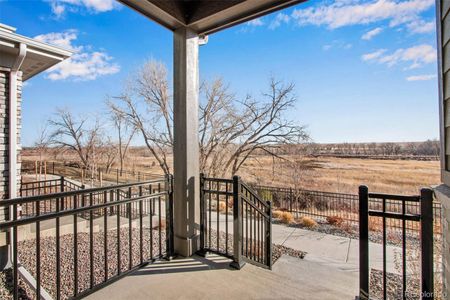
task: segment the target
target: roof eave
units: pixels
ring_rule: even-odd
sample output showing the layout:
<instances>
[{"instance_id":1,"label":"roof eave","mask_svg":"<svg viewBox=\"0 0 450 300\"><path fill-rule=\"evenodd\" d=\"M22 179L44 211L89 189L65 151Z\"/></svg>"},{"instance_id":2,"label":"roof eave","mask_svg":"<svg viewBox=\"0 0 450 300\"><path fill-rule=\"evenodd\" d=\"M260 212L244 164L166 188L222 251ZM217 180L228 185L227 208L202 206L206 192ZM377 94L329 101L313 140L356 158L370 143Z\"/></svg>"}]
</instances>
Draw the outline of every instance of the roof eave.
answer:
<instances>
[{"instance_id":1,"label":"roof eave","mask_svg":"<svg viewBox=\"0 0 450 300\"><path fill-rule=\"evenodd\" d=\"M160 8L149 0L117 0L125 5L165 27L173 31L181 27L188 27L199 34L204 35L210 34L268 14L294 5L308 0L247 0L222 10L218 12L191 23L186 23L176 18L169 13Z\"/></svg>"}]
</instances>

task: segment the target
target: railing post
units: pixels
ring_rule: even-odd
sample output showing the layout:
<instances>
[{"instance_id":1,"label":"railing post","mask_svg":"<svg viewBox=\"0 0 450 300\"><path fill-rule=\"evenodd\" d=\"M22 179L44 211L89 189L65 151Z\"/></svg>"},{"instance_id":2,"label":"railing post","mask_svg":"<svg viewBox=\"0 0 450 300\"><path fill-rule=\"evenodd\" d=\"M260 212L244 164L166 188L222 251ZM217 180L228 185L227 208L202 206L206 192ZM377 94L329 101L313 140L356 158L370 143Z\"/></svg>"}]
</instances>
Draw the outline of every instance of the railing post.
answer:
<instances>
[{"instance_id":1,"label":"railing post","mask_svg":"<svg viewBox=\"0 0 450 300\"><path fill-rule=\"evenodd\" d=\"M173 233L173 176L170 174L166 176L166 190L168 194L166 206L166 240L167 258L168 260L172 259L174 251L174 246L173 248L174 243L173 238L174 240Z\"/></svg>"},{"instance_id":2,"label":"railing post","mask_svg":"<svg viewBox=\"0 0 450 300\"><path fill-rule=\"evenodd\" d=\"M205 231L206 213L204 186L204 182L205 175L202 173L200 173L200 190L199 188L200 194L200 248L198 252L198 254L204 257L208 254L205 248Z\"/></svg>"},{"instance_id":3,"label":"railing post","mask_svg":"<svg viewBox=\"0 0 450 300\"><path fill-rule=\"evenodd\" d=\"M266 203L267 203L266 213L269 217L266 224L266 231L265 235L266 239L266 259L267 265L271 271L272 267L272 261L273 263L272 256L272 209L272 205L271 201L267 201Z\"/></svg>"},{"instance_id":4,"label":"railing post","mask_svg":"<svg viewBox=\"0 0 450 300\"><path fill-rule=\"evenodd\" d=\"M242 268L246 264L242 259L242 217L241 208L242 210L240 195L241 185L239 176L233 176L233 237L233 250L234 254L233 257L233 261L230 266L238 270Z\"/></svg>"},{"instance_id":5,"label":"railing post","mask_svg":"<svg viewBox=\"0 0 450 300\"><path fill-rule=\"evenodd\" d=\"M292 207L293 195L292 188L289 188L289 211L292 212Z\"/></svg>"},{"instance_id":6,"label":"railing post","mask_svg":"<svg viewBox=\"0 0 450 300\"><path fill-rule=\"evenodd\" d=\"M60 192L64 192L65 188L65 184L64 186L65 180L64 176L61 176L60 181ZM60 205L60 209L63 210L64 210L64 203L65 197L61 197L60 200L61 201Z\"/></svg>"},{"instance_id":7,"label":"railing post","mask_svg":"<svg viewBox=\"0 0 450 300\"><path fill-rule=\"evenodd\" d=\"M434 299L434 282L433 259L433 191L424 187L421 191L420 203L421 209L421 271L421 299Z\"/></svg>"},{"instance_id":8,"label":"railing post","mask_svg":"<svg viewBox=\"0 0 450 300\"><path fill-rule=\"evenodd\" d=\"M360 257L359 258L359 286L360 284L359 299L362 300L369 300L369 250L368 227L368 223L369 219L368 212L368 186L360 186L359 189L359 253Z\"/></svg>"}]
</instances>

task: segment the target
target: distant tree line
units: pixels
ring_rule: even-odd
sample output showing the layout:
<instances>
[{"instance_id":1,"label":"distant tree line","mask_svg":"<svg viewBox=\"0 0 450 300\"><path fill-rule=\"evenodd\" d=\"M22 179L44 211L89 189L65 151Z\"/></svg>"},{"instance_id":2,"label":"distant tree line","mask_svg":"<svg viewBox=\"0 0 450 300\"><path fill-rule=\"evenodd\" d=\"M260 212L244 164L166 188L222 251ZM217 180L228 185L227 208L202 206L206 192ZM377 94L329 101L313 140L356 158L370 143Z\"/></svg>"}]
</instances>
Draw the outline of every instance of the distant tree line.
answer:
<instances>
[{"instance_id":1,"label":"distant tree line","mask_svg":"<svg viewBox=\"0 0 450 300\"><path fill-rule=\"evenodd\" d=\"M313 143L303 146L304 151L308 154L315 155L323 155L327 154L332 155L366 155L389 156L397 156L401 155L416 156L440 156L440 142L436 139L430 139L422 142L417 142L397 143L393 142L379 143L345 143L323 144Z\"/></svg>"}]
</instances>

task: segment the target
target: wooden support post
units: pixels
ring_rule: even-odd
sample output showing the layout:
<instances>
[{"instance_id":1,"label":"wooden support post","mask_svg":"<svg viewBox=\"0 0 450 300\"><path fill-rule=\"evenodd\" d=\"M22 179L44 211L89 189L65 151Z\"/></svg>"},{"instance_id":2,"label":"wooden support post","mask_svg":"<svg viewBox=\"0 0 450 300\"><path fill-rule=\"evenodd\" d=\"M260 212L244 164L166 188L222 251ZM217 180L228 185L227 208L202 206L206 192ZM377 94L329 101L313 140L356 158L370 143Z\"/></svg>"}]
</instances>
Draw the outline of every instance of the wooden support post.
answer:
<instances>
[{"instance_id":1,"label":"wooden support post","mask_svg":"<svg viewBox=\"0 0 450 300\"><path fill-rule=\"evenodd\" d=\"M185 256L192 256L199 248L199 229L198 225L200 220L199 175L199 148L198 125L199 95L199 75L198 56L199 38L197 34L188 28L184 27L174 31L174 90L173 103L174 143L173 147L174 191L174 238L175 252Z\"/></svg>"}]
</instances>

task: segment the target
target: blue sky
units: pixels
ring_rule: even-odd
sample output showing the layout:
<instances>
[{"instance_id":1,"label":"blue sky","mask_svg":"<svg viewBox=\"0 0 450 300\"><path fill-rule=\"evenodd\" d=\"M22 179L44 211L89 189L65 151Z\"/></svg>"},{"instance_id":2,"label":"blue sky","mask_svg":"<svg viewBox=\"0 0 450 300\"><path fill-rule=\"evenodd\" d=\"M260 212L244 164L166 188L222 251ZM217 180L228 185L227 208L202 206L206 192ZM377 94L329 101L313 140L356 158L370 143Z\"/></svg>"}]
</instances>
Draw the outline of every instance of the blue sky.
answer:
<instances>
[{"instance_id":1,"label":"blue sky","mask_svg":"<svg viewBox=\"0 0 450 300\"><path fill-rule=\"evenodd\" d=\"M239 97L249 93L257 96L267 87L270 76L295 83L298 100L296 110L290 112L290 117L307 126L313 140L319 142L417 141L438 137L438 110L435 19L434 0L344 0L328 1L314 0L212 35L208 43L200 49L200 79L223 78ZM172 35L170 31L112 0L51 0L41 1L1 0L0 5L0 22L16 27L18 33L72 49L77 53L71 60L48 72L39 75L27 81L23 94L23 145L32 145L42 124L52 115L57 107L67 107L83 115L101 113L106 95L117 95L128 75L147 59L151 58L163 61L172 69Z\"/></svg>"}]
</instances>

